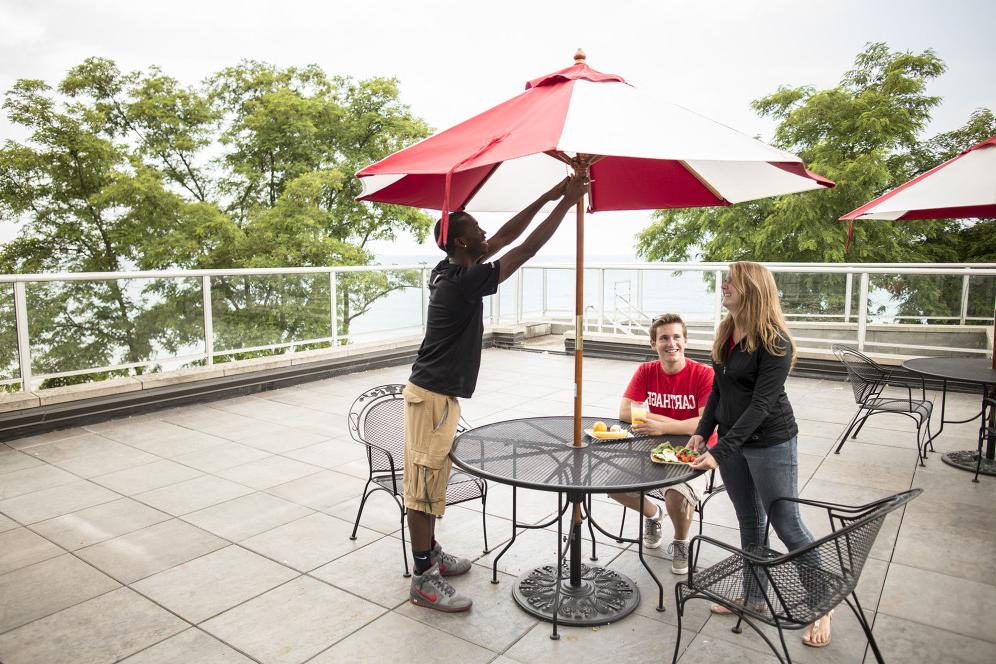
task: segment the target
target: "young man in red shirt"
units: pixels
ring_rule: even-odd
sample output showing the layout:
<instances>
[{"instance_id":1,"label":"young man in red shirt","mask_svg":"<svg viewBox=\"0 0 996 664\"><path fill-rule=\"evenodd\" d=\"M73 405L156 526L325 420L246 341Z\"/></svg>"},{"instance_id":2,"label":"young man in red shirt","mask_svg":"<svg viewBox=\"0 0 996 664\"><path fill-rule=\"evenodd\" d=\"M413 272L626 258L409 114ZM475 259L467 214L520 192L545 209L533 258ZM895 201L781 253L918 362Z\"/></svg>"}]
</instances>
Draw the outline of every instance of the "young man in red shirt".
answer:
<instances>
[{"instance_id":1,"label":"young man in red shirt","mask_svg":"<svg viewBox=\"0 0 996 664\"><path fill-rule=\"evenodd\" d=\"M677 314L663 314L653 321L649 330L651 348L657 353L659 359L641 364L633 375L620 404L619 419L631 423L631 404L645 401L649 407L646 423L632 425L634 433L648 435L690 435L694 433L712 390L714 372L711 367L686 358L684 353L687 342L687 326ZM674 539L669 549L672 559L672 573L685 575L688 570L688 535L694 515L694 511L705 490L705 476L701 475L692 481L667 488L665 492L665 507L674 529ZM641 512L645 518L643 544L645 548L657 548L662 544L661 509L647 498L641 507L639 493L622 493L609 496L627 507ZM715 432L707 444L714 445L716 440Z\"/></svg>"}]
</instances>

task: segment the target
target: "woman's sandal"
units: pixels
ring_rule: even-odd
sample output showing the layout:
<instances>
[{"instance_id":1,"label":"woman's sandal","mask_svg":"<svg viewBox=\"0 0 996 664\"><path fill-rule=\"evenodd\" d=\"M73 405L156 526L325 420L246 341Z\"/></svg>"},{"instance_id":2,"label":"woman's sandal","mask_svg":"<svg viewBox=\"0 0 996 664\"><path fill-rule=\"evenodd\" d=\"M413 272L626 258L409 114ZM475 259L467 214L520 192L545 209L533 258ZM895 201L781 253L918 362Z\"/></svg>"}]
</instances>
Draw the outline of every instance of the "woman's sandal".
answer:
<instances>
[{"instance_id":1,"label":"woman's sandal","mask_svg":"<svg viewBox=\"0 0 996 664\"><path fill-rule=\"evenodd\" d=\"M833 610L819 618L810 626L808 635L804 635L801 640L805 646L816 648L821 648L830 644L831 640L831 635L830 631L832 622ZM822 632L824 625L827 638L822 642L816 642L811 639L813 633L818 627Z\"/></svg>"}]
</instances>

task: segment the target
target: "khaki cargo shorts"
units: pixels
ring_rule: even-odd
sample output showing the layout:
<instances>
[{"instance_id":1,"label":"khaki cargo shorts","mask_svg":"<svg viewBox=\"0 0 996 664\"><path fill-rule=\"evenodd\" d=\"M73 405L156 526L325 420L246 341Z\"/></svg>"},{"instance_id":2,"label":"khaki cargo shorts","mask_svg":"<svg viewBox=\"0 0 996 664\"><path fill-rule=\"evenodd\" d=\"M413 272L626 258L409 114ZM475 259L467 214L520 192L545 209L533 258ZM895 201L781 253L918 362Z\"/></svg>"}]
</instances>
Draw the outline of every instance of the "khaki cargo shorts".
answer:
<instances>
[{"instance_id":1,"label":"khaki cargo shorts","mask_svg":"<svg viewBox=\"0 0 996 664\"><path fill-rule=\"evenodd\" d=\"M436 393L408 383L403 392L405 403L405 436L403 480L404 500L406 508L440 517L445 511L445 497L452 464L449 456L460 418L460 407L456 398Z\"/></svg>"},{"instance_id":2,"label":"khaki cargo shorts","mask_svg":"<svg viewBox=\"0 0 996 664\"><path fill-rule=\"evenodd\" d=\"M665 494L672 491L677 493L683 497L686 505L695 508L704 495L707 487L707 481L708 473L704 473L687 482L666 487L664 489ZM623 495L628 495L638 499L640 494L637 492L629 492Z\"/></svg>"}]
</instances>

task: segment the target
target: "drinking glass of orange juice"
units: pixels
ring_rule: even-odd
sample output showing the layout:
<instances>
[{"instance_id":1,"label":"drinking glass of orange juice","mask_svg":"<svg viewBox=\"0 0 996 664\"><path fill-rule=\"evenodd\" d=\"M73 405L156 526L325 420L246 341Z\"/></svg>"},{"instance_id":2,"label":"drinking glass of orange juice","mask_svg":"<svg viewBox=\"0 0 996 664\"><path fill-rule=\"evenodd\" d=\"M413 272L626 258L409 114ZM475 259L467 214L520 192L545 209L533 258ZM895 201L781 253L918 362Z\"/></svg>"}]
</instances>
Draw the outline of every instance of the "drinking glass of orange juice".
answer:
<instances>
[{"instance_id":1,"label":"drinking glass of orange juice","mask_svg":"<svg viewBox=\"0 0 996 664\"><path fill-rule=\"evenodd\" d=\"M641 402L631 401L631 423L634 425L642 424L646 422L648 413L648 406L646 402Z\"/></svg>"}]
</instances>

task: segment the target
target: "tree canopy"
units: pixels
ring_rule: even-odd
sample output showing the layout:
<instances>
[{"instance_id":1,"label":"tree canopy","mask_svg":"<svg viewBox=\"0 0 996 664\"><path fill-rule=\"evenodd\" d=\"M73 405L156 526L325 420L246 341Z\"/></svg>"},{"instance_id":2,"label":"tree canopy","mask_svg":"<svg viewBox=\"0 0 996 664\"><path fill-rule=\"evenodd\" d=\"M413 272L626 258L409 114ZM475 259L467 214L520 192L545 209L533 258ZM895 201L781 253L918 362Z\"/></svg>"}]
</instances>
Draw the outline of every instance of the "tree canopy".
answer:
<instances>
[{"instance_id":1,"label":"tree canopy","mask_svg":"<svg viewBox=\"0 0 996 664\"><path fill-rule=\"evenodd\" d=\"M92 57L73 69L54 87L41 80L19 80L6 94L3 106L10 120L29 131L25 142L7 140L0 149L0 223L21 223L18 237L0 248L0 272L109 271L144 269L363 265L374 259L367 247L372 240L393 240L402 232L423 240L433 220L417 209L355 202L360 186L352 175L358 168L428 135L430 128L401 102L397 81L386 77L363 80L328 75L316 66L282 68L251 60L215 73L199 85L188 87L154 67L138 72L122 72L113 61ZM32 337L38 345L36 364L41 371L147 360L157 348L174 351L200 336L199 283L158 282L130 288L128 282L112 281L100 284L51 286L31 289ZM328 279L302 278L218 280L215 316L249 320L249 311L260 316L254 324L219 326L221 347L236 348L247 335L262 343L329 336ZM412 275L350 275L339 294L340 315L346 326L377 297L412 282ZM314 315L324 301L326 316ZM74 343L62 343L70 332Z\"/></svg>"},{"instance_id":2,"label":"tree canopy","mask_svg":"<svg viewBox=\"0 0 996 664\"><path fill-rule=\"evenodd\" d=\"M990 109L977 109L961 127L924 140L921 136L941 98L927 94L927 85L945 71L945 65L932 50L916 53L892 51L884 43L872 43L856 57L853 69L845 73L836 87L820 91L810 86L783 87L751 104L760 115L778 120L772 143L801 156L810 169L837 182L837 188L754 201L729 207L655 211L653 224L638 235L638 252L649 260L687 260L697 251L705 261L738 260L820 262L961 262L986 260L996 254L996 223L993 219L972 223L955 220L908 222L856 222L851 246L845 254L846 223L837 218L996 133L996 121Z\"/></svg>"}]
</instances>

